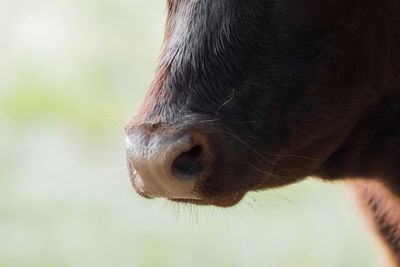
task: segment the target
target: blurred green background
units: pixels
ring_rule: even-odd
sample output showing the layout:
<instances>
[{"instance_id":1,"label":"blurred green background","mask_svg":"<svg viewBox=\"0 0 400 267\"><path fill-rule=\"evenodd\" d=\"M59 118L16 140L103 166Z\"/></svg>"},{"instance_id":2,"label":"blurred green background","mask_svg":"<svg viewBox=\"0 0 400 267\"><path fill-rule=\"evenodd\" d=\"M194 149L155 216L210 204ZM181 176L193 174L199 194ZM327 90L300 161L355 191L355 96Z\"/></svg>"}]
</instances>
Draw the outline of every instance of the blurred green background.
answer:
<instances>
[{"instance_id":1,"label":"blurred green background","mask_svg":"<svg viewBox=\"0 0 400 267\"><path fill-rule=\"evenodd\" d=\"M165 15L165 0L1 0L0 6L0 266L202 266L337 267L378 267L381 257L372 238L342 185L329 185L310 180L284 189L248 195L241 204L231 209L181 206L160 200L151 201L142 199L135 194L130 186L124 158L124 124L142 100L154 72L162 40Z\"/></svg>"}]
</instances>

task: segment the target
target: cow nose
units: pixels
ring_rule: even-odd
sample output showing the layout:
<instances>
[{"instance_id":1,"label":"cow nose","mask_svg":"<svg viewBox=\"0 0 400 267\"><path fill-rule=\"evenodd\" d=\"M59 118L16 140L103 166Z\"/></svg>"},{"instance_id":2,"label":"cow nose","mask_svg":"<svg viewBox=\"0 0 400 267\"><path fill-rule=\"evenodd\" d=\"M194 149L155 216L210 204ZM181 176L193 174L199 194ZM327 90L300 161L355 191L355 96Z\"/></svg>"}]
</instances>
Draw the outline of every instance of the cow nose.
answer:
<instances>
[{"instance_id":1,"label":"cow nose","mask_svg":"<svg viewBox=\"0 0 400 267\"><path fill-rule=\"evenodd\" d=\"M196 184L205 174L211 163L211 157L209 152L207 139L204 135L197 133L180 133L176 134L150 133L139 130L129 132L126 139L127 153L133 186L138 193L146 197L160 197L172 199L201 199L195 190Z\"/></svg>"},{"instance_id":2,"label":"cow nose","mask_svg":"<svg viewBox=\"0 0 400 267\"><path fill-rule=\"evenodd\" d=\"M172 164L172 173L174 177L184 180L189 179L195 179L202 170L202 164L201 159L202 153L202 149L200 145L192 146L188 151L183 152L177 156L174 160Z\"/></svg>"}]
</instances>

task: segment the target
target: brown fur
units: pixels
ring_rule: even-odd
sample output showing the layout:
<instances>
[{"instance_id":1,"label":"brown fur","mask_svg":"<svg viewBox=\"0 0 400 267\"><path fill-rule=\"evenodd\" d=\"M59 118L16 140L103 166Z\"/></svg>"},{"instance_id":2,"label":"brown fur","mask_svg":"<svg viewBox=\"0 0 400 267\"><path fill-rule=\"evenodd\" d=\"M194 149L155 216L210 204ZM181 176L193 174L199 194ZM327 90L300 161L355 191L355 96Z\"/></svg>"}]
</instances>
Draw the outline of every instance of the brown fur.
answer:
<instances>
[{"instance_id":1,"label":"brown fur","mask_svg":"<svg viewBox=\"0 0 400 267\"><path fill-rule=\"evenodd\" d=\"M201 132L208 137L217 154L211 175L197 185L200 194L204 196L204 203L224 206L236 203L247 191L272 188L296 182L311 174L329 181L339 179L361 179L357 184L358 198L371 216L391 252L396 263L400 266L400 50L400 0L304 0L301 6L294 4L283 12L289 22L293 19L305 24L304 29L310 40L290 31L284 21L276 24L290 33L283 35L277 30L277 39L270 39L259 25L270 25L270 18L264 18L259 10L245 1L187 1L169 0L164 49L156 76L137 115L127 126L128 133L145 125L161 125L173 128L177 131L192 130ZM189 11L208 12L211 6L220 4L236 6L219 17L207 12L207 24ZM268 3L283 4L296 1L255 1L262 9ZM278 43L265 52L262 47L274 41ZM311 52L304 55L298 46L304 45ZM259 69L266 61L271 65L269 69ZM267 73L265 80L259 80L259 73ZM286 50L282 57L272 58L279 52ZM240 8L240 21L233 21ZM295 68L296 64L310 69ZM219 21L225 14L228 20ZM279 66L283 61L288 62L286 66ZM175 36L178 29L183 36ZM236 23L232 30L229 23ZM268 41L257 43L262 38ZM321 42L312 42L316 37ZM239 37L249 39L242 42ZM369 182L372 178L380 182ZM194 25L198 31L193 33ZM200 6L207 2L209 6Z\"/></svg>"},{"instance_id":2,"label":"brown fur","mask_svg":"<svg viewBox=\"0 0 400 267\"><path fill-rule=\"evenodd\" d=\"M368 219L375 232L377 233L378 239L383 245L385 249L385 254L387 255L388 265L393 266L399 266L400 260L400 199L389 191L382 183L376 180L371 180L367 181L363 180L357 180L350 183L353 188L358 201L361 207Z\"/></svg>"},{"instance_id":3,"label":"brown fur","mask_svg":"<svg viewBox=\"0 0 400 267\"><path fill-rule=\"evenodd\" d=\"M360 95L354 99L373 99L376 103L363 112L361 119L336 153L333 159L322 167L318 175L328 179L354 177L377 178L378 181L364 180L358 180L354 185L357 197L367 214L375 224L375 228L387 249L393 266L400 266L400 176L400 127L399 123L400 107L400 55L399 51L400 43L400 5L399 1L347 1L354 13L337 26L346 33L336 45L335 66L327 70L328 82L333 86L348 88L346 82L359 89L353 90ZM345 61L356 62L362 62L363 69L351 69L351 65L344 65ZM329 14L324 14L325 18L330 19ZM327 23L332 26L332 20ZM335 100L338 105L342 102Z\"/></svg>"}]
</instances>

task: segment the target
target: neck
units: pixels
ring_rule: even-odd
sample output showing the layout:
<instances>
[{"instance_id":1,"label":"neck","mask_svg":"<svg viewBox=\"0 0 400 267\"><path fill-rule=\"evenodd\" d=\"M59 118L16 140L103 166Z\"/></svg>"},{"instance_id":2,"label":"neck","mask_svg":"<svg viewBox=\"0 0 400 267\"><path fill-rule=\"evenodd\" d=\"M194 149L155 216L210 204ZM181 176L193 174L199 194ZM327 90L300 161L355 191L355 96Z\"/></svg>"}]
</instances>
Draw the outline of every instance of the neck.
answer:
<instances>
[{"instance_id":1,"label":"neck","mask_svg":"<svg viewBox=\"0 0 400 267\"><path fill-rule=\"evenodd\" d=\"M359 203L365 214L374 226L375 230L378 234L378 237L382 242L385 248L390 262L390 266L400 266L400 199L392 194L381 182L373 181L357 180L351 184L355 192Z\"/></svg>"}]
</instances>

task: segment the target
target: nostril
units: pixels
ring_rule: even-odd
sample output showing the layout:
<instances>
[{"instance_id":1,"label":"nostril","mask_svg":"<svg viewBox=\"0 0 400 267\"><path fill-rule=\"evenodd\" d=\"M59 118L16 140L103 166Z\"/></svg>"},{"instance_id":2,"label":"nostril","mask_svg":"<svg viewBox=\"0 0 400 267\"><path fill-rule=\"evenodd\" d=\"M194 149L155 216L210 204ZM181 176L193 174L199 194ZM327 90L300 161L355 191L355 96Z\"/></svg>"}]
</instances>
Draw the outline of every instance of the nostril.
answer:
<instances>
[{"instance_id":1,"label":"nostril","mask_svg":"<svg viewBox=\"0 0 400 267\"><path fill-rule=\"evenodd\" d=\"M177 156L172 165L172 171L173 175L179 179L183 180L187 180L197 178L198 174L202 171L202 147L199 145L193 147L189 150Z\"/></svg>"}]
</instances>

